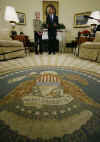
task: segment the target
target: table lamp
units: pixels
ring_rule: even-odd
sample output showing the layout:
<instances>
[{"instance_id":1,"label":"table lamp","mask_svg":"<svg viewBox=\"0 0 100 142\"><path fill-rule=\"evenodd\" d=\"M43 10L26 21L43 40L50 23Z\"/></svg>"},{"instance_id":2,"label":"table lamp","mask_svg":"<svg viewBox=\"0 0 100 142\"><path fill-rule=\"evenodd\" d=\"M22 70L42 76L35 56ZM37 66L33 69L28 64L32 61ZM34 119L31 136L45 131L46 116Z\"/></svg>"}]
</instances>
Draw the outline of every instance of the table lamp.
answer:
<instances>
[{"instance_id":1,"label":"table lamp","mask_svg":"<svg viewBox=\"0 0 100 142\"><path fill-rule=\"evenodd\" d=\"M20 22L19 21L19 20L14 7L10 6L7 6L5 9L4 19L9 22L11 23L12 27L11 36L12 36L17 32L13 29L15 29L16 23Z\"/></svg>"},{"instance_id":2,"label":"table lamp","mask_svg":"<svg viewBox=\"0 0 100 142\"><path fill-rule=\"evenodd\" d=\"M87 16L88 20L87 24L90 25L94 24L99 25L100 24L99 20L100 22L100 11L95 11L93 12L92 12L90 16Z\"/></svg>"},{"instance_id":3,"label":"table lamp","mask_svg":"<svg viewBox=\"0 0 100 142\"><path fill-rule=\"evenodd\" d=\"M87 24L91 26L91 35L95 36L96 31L97 27L98 24L99 26L100 22L100 11L96 11L92 12L90 16L86 17L88 18L88 20Z\"/></svg>"},{"instance_id":4,"label":"table lamp","mask_svg":"<svg viewBox=\"0 0 100 142\"><path fill-rule=\"evenodd\" d=\"M7 6L5 10L4 20L5 18L5 20L10 22L11 23L18 23L19 21L19 20L16 13L15 8L11 6Z\"/></svg>"}]
</instances>

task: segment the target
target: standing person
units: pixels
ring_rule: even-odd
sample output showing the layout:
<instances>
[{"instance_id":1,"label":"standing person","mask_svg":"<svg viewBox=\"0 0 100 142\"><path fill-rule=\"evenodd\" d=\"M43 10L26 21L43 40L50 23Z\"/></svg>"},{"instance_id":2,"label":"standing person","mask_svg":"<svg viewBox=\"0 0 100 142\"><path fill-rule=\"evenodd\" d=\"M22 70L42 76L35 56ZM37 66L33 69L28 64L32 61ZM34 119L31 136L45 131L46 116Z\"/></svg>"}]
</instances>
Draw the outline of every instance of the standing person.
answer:
<instances>
[{"instance_id":1,"label":"standing person","mask_svg":"<svg viewBox=\"0 0 100 142\"><path fill-rule=\"evenodd\" d=\"M42 23L40 19L40 14L38 11L35 15L36 18L33 20L34 32L35 46L35 54L40 54L38 53L42 54L43 50L42 49ZM39 49L38 47L39 45Z\"/></svg>"},{"instance_id":2,"label":"standing person","mask_svg":"<svg viewBox=\"0 0 100 142\"><path fill-rule=\"evenodd\" d=\"M50 7L49 12L48 16L47 14L46 22L48 29L48 37L49 41L48 44L49 42L48 49L49 47L48 52L48 54L51 54L53 52L54 55L56 51L55 52L56 48L56 38L57 30L58 20L58 16L56 16L54 12L55 12L55 9L52 7Z\"/></svg>"}]
</instances>

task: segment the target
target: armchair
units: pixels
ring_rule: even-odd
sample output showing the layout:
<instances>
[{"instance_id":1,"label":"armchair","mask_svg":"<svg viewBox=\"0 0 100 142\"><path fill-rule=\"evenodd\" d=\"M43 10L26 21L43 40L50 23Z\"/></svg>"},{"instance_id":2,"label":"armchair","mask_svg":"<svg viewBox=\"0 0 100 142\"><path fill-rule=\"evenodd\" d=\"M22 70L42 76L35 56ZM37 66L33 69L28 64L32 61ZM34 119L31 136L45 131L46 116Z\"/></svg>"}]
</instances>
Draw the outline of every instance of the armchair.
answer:
<instances>
[{"instance_id":1,"label":"armchair","mask_svg":"<svg viewBox=\"0 0 100 142\"><path fill-rule=\"evenodd\" d=\"M85 42L80 45L79 56L79 57L90 60L98 62L100 62L100 31L99 31L95 33L97 34L96 35L94 41L90 42L92 41L89 41Z\"/></svg>"}]
</instances>

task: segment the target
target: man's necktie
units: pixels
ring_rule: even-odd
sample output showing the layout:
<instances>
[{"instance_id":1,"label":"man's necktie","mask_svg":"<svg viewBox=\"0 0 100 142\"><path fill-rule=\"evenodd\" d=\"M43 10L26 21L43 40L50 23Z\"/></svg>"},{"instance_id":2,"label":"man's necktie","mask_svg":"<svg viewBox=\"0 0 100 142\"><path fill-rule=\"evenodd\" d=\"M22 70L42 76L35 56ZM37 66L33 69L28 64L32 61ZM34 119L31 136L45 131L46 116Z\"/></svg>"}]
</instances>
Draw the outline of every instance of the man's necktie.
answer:
<instances>
[{"instance_id":1,"label":"man's necktie","mask_svg":"<svg viewBox=\"0 0 100 142\"><path fill-rule=\"evenodd\" d=\"M50 15L50 18L52 22L52 15Z\"/></svg>"}]
</instances>

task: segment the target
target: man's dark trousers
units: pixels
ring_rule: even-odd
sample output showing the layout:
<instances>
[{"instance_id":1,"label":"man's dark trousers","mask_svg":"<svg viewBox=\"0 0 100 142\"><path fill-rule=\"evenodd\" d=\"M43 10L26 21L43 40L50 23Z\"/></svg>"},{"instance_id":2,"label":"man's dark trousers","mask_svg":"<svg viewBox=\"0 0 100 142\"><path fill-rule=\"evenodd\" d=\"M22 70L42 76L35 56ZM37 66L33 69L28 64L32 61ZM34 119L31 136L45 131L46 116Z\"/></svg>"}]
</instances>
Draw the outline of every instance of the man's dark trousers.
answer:
<instances>
[{"instance_id":1,"label":"man's dark trousers","mask_svg":"<svg viewBox=\"0 0 100 142\"><path fill-rule=\"evenodd\" d=\"M36 32L34 32L35 44L35 53L38 54L38 52L41 53L43 52L42 47L42 35L40 35ZM38 44L39 46L39 51L38 48Z\"/></svg>"},{"instance_id":2,"label":"man's dark trousers","mask_svg":"<svg viewBox=\"0 0 100 142\"><path fill-rule=\"evenodd\" d=\"M49 42L48 49L50 55L52 52L55 54L56 48L56 36L52 36L48 37L49 41L48 44Z\"/></svg>"},{"instance_id":3,"label":"man's dark trousers","mask_svg":"<svg viewBox=\"0 0 100 142\"><path fill-rule=\"evenodd\" d=\"M48 36L49 42L47 43L49 43L48 47L49 53L50 54L53 52L55 55L56 45L56 38L57 30L58 20L58 16L54 15L53 17L53 21L50 16L51 15L48 15L46 21L46 23L48 27ZM56 25L56 26L55 27L55 25Z\"/></svg>"}]
</instances>

